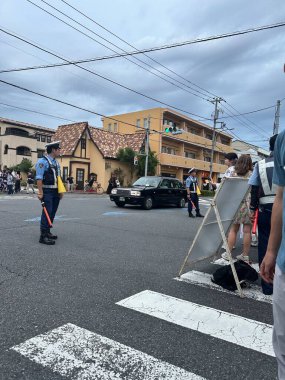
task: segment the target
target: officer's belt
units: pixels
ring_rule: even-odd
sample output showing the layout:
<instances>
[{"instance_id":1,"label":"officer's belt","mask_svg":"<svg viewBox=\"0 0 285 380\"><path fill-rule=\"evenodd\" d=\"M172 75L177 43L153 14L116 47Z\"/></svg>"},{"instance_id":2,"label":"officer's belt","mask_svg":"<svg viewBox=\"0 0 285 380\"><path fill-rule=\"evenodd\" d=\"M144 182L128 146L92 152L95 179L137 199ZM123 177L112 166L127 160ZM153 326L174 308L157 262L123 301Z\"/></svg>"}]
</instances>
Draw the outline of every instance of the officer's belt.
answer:
<instances>
[{"instance_id":1,"label":"officer's belt","mask_svg":"<svg viewBox=\"0 0 285 380\"><path fill-rule=\"evenodd\" d=\"M41 187L48 189L56 189L59 187L56 185L44 185Z\"/></svg>"},{"instance_id":2,"label":"officer's belt","mask_svg":"<svg viewBox=\"0 0 285 380\"><path fill-rule=\"evenodd\" d=\"M266 197L262 197L259 199L259 203L260 205L269 204L273 204L275 200L275 196L264 196Z\"/></svg>"}]
</instances>

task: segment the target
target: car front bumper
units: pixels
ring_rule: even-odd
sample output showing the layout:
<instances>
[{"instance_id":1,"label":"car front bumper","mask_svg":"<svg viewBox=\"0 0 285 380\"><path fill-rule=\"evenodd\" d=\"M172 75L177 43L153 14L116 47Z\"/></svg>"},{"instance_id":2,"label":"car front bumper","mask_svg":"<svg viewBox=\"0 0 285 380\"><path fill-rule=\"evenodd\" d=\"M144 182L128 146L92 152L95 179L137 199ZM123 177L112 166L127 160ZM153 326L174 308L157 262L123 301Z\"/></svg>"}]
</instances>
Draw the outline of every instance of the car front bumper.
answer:
<instances>
[{"instance_id":1,"label":"car front bumper","mask_svg":"<svg viewBox=\"0 0 285 380\"><path fill-rule=\"evenodd\" d=\"M115 195L111 194L110 196L110 200L116 202L126 202L124 203L129 204L138 205L136 204L142 205L143 203L144 197L140 196L131 196L129 195L125 196L119 195Z\"/></svg>"}]
</instances>

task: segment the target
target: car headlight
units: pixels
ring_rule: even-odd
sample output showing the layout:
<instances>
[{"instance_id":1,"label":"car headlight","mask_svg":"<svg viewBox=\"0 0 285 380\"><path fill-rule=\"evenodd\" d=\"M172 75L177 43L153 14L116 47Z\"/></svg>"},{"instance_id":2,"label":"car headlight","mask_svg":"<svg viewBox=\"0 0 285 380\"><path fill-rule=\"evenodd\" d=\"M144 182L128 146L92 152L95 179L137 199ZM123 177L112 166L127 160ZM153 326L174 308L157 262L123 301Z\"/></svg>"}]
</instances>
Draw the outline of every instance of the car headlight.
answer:
<instances>
[{"instance_id":1,"label":"car headlight","mask_svg":"<svg viewBox=\"0 0 285 380\"><path fill-rule=\"evenodd\" d=\"M141 192L140 191L132 190L131 189L130 194L133 196L140 196L141 194Z\"/></svg>"},{"instance_id":2,"label":"car headlight","mask_svg":"<svg viewBox=\"0 0 285 380\"><path fill-rule=\"evenodd\" d=\"M112 189L111 192L111 194L117 194L117 189Z\"/></svg>"}]
</instances>

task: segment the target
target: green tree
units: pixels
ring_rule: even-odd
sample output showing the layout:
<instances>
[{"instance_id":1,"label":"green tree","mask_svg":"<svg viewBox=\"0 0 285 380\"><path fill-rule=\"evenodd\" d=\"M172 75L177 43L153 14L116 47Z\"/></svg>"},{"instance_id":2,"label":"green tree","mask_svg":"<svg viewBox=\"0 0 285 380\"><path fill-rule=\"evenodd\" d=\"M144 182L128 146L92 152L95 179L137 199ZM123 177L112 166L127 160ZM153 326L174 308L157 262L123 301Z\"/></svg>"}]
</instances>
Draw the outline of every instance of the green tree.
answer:
<instances>
[{"instance_id":1,"label":"green tree","mask_svg":"<svg viewBox=\"0 0 285 380\"><path fill-rule=\"evenodd\" d=\"M147 175L155 175L157 165L159 164L159 161L156 155L155 156L155 152L149 151L148 164L148 168ZM146 157L144 154L143 156L139 156L137 170L137 172L140 177L145 175L145 165Z\"/></svg>"},{"instance_id":2,"label":"green tree","mask_svg":"<svg viewBox=\"0 0 285 380\"><path fill-rule=\"evenodd\" d=\"M10 168L12 170L19 171L23 173L27 173L34 170L32 170L32 169L34 165L33 165L32 161L26 158L23 158L20 164L17 165Z\"/></svg>"},{"instance_id":3,"label":"green tree","mask_svg":"<svg viewBox=\"0 0 285 380\"><path fill-rule=\"evenodd\" d=\"M128 147L124 148L121 148L118 150L117 157L119 161L124 162L128 164L130 168L131 180L133 177L135 167L134 162L134 158L136 154L134 150Z\"/></svg>"}]
</instances>

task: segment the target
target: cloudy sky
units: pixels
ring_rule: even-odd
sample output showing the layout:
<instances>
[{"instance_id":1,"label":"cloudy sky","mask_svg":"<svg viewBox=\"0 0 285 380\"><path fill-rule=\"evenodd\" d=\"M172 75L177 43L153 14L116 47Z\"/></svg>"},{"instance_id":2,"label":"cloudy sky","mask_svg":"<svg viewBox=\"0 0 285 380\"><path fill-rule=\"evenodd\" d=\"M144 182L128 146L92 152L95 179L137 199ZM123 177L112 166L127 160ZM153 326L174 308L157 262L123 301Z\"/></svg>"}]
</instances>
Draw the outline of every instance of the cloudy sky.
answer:
<instances>
[{"instance_id":1,"label":"cloudy sky","mask_svg":"<svg viewBox=\"0 0 285 380\"><path fill-rule=\"evenodd\" d=\"M217 95L226 100L220 106L224 113L220 113L233 133L240 138L267 148L267 141L272 133L276 100L285 98L285 75L283 71L285 60L285 26L276 29L148 53L154 59L181 76L179 77L142 55L135 56L152 67L147 66L131 57L114 59L82 64L85 68L139 92L187 112L211 119L213 104L207 101ZM231 32L285 21L285 0L268 1L228 0L167 0L86 0L82 1L66 0L72 5L101 25L139 49L147 48ZM61 0L31 0L36 4L87 34L90 38L53 17L26 0L0 0L1 28L29 41L67 60L73 60L106 56L122 50L135 50L72 9ZM0 73L0 79L105 115L124 113L163 105L127 90L74 66L7 73ZM69 121L87 121L92 125L101 127L101 117L57 103L0 83L0 116L54 128ZM0 31L0 70L62 62L61 60ZM268 110L237 118L227 116L234 114L248 112L271 106ZM285 99L281 105L280 131L284 129ZM59 119L10 107L8 105L54 115ZM51 8L49 4L84 25L88 30ZM113 51L98 44L94 39L110 47ZM103 40L99 36L115 44L118 48ZM152 74L168 79L172 84ZM145 67L148 72L130 61ZM198 85L202 90L190 83ZM213 125L211 120L206 122Z\"/></svg>"}]
</instances>

